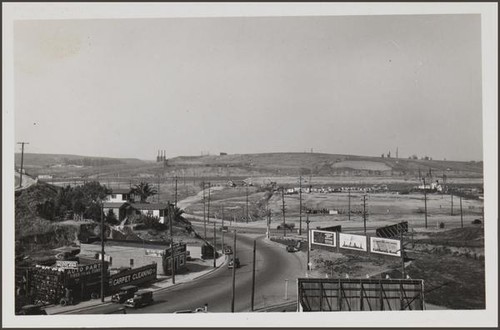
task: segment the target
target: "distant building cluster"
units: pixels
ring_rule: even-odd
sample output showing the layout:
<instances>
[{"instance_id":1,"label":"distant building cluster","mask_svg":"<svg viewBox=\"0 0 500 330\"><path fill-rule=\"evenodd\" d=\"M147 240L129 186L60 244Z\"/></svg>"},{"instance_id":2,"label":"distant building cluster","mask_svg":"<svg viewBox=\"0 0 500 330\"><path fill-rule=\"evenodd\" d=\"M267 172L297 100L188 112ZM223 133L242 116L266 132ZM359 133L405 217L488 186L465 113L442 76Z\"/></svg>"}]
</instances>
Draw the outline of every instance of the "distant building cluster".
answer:
<instances>
[{"instance_id":1,"label":"distant building cluster","mask_svg":"<svg viewBox=\"0 0 500 330\"><path fill-rule=\"evenodd\" d=\"M156 160L158 162L165 162L166 160L166 150L158 150L158 152Z\"/></svg>"}]
</instances>

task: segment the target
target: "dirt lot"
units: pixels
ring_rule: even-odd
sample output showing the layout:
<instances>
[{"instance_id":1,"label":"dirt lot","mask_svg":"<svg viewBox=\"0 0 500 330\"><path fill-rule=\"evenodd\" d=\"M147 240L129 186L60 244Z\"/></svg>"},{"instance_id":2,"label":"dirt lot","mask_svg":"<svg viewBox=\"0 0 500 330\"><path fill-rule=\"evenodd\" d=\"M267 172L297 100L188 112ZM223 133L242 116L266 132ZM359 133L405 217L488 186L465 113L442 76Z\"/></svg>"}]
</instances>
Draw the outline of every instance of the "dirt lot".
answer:
<instances>
[{"instance_id":1,"label":"dirt lot","mask_svg":"<svg viewBox=\"0 0 500 330\"><path fill-rule=\"evenodd\" d=\"M485 274L484 251L484 233L482 227L469 227L471 228L444 230L419 230L414 238L414 245L408 243L405 273L414 279L424 279L425 291L425 301L430 304L441 306L448 309L485 309ZM313 263L313 269L311 276L323 277L327 276L332 277L350 278L381 277L388 275L392 278L401 278L401 259L392 257L380 257L375 254L346 252L338 253L315 249L311 253L311 259Z\"/></svg>"}]
</instances>

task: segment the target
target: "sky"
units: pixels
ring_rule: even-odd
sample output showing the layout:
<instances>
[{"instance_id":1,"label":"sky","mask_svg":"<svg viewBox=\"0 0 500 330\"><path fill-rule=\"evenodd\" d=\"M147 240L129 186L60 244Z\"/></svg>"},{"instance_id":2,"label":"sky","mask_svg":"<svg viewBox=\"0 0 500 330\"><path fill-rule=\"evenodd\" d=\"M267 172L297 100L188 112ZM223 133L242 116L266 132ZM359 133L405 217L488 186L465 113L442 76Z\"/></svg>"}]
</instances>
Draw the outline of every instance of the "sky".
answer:
<instances>
[{"instance_id":1,"label":"sky","mask_svg":"<svg viewBox=\"0 0 500 330\"><path fill-rule=\"evenodd\" d=\"M483 160L481 77L481 32L479 15L392 15L388 16L341 16L205 18L37 20L17 21L14 26L14 82L15 140L30 142L24 152L155 159L158 149L166 150L168 157L206 153L317 152L374 156L399 151L399 157L429 156L437 160Z\"/></svg>"}]
</instances>

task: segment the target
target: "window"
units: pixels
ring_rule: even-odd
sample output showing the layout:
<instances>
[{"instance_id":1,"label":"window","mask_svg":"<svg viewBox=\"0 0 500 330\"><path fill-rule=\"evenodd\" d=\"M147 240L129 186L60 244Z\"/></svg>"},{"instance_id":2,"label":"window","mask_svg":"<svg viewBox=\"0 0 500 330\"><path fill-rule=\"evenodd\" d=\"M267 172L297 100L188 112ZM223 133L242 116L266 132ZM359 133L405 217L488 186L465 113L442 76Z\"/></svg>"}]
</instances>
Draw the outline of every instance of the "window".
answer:
<instances>
[{"instance_id":1,"label":"window","mask_svg":"<svg viewBox=\"0 0 500 330\"><path fill-rule=\"evenodd\" d=\"M130 267L133 267L134 265L134 259L130 259Z\"/></svg>"},{"instance_id":2,"label":"window","mask_svg":"<svg viewBox=\"0 0 500 330\"><path fill-rule=\"evenodd\" d=\"M147 213L148 216L153 216L153 210L148 210Z\"/></svg>"},{"instance_id":3,"label":"window","mask_svg":"<svg viewBox=\"0 0 500 330\"><path fill-rule=\"evenodd\" d=\"M180 256L179 259L179 265L182 266L183 266L185 262L185 258L184 256Z\"/></svg>"},{"instance_id":4,"label":"window","mask_svg":"<svg viewBox=\"0 0 500 330\"><path fill-rule=\"evenodd\" d=\"M164 217L165 215L165 210L161 209L160 208L159 213L160 217Z\"/></svg>"},{"instance_id":5,"label":"window","mask_svg":"<svg viewBox=\"0 0 500 330\"><path fill-rule=\"evenodd\" d=\"M111 197L113 199L117 198L116 197L116 194L112 194Z\"/></svg>"}]
</instances>

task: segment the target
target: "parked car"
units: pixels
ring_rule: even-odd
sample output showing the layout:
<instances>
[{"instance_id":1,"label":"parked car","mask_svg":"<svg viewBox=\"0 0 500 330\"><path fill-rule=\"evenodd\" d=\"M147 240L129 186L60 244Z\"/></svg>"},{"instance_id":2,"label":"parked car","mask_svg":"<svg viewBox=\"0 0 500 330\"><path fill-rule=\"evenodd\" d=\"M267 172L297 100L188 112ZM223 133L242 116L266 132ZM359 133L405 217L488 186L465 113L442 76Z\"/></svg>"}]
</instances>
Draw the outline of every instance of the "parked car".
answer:
<instances>
[{"instance_id":1,"label":"parked car","mask_svg":"<svg viewBox=\"0 0 500 330\"><path fill-rule=\"evenodd\" d=\"M138 287L136 286L131 285L129 286L125 286L121 288L119 292L113 295L112 296L111 301L115 303L123 303L129 299L134 297L134 294L138 291Z\"/></svg>"},{"instance_id":2,"label":"parked car","mask_svg":"<svg viewBox=\"0 0 500 330\"><path fill-rule=\"evenodd\" d=\"M136 308L146 306L152 303L153 301L153 292L148 290L143 290L136 292L133 297L127 300L124 305L127 307Z\"/></svg>"},{"instance_id":3,"label":"parked car","mask_svg":"<svg viewBox=\"0 0 500 330\"><path fill-rule=\"evenodd\" d=\"M295 252L299 251L298 247L294 245L289 245L286 247L286 251L289 252Z\"/></svg>"},{"instance_id":4,"label":"parked car","mask_svg":"<svg viewBox=\"0 0 500 330\"><path fill-rule=\"evenodd\" d=\"M220 231L225 233L228 232L228 226L221 226L220 229Z\"/></svg>"},{"instance_id":5,"label":"parked car","mask_svg":"<svg viewBox=\"0 0 500 330\"><path fill-rule=\"evenodd\" d=\"M39 305L26 305L20 308L22 309L18 312L18 315L47 315L46 311Z\"/></svg>"},{"instance_id":6,"label":"parked car","mask_svg":"<svg viewBox=\"0 0 500 330\"><path fill-rule=\"evenodd\" d=\"M482 223L481 219L476 219L472 221L472 224L482 224Z\"/></svg>"},{"instance_id":7,"label":"parked car","mask_svg":"<svg viewBox=\"0 0 500 330\"><path fill-rule=\"evenodd\" d=\"M236 258L231 258L231 259L228 264L228 268L231 269L234 267L239 268L240 266L240 262L239 258L235 257Z\"/></svg>"}]
</instances>

